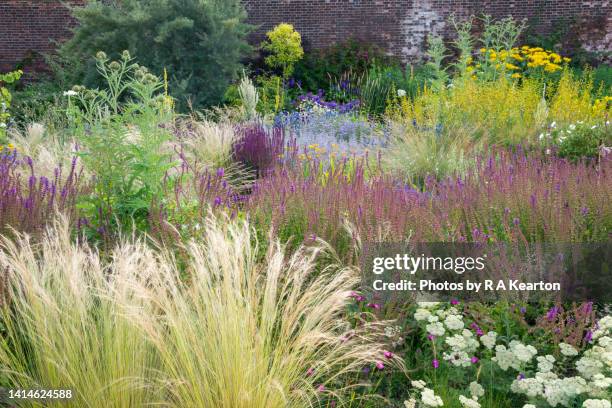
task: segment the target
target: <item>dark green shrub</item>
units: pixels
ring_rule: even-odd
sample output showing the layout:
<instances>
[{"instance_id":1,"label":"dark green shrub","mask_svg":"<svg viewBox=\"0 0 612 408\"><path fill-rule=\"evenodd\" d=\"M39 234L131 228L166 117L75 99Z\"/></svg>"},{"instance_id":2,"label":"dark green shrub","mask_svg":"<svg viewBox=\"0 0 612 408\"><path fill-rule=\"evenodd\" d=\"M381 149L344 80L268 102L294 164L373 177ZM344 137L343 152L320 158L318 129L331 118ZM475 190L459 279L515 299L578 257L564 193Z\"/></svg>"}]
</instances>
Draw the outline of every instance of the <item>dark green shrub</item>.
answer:
<instances>
[{"instance_id":1,"label":"dark green shrub","mask_svg":"<svg viewBox=\"0 0 612 408\"><path fill-rule=\"evenodd\" d=\"M338 78L350 70L355 76L360 76L365 73L373 66L377 63L387 63L389 59L380 48L354 40L349 41L321 50L312 50L306 53L303 59L295 65L294 73L294 77L301 82L303 89L314 91L320 89L327 90L330 84L330 81Z\"/></svg>"},{"instance_id":2,"label":"dark green shrub","mask_svg":"<svg viewBox=\"0 0 612 408\"><path fill-rule=\"evenodd\" d=\"M55 70L62 76L65 72L68 82L82 84L90 87L99 85L95 62L90 56L100 50L105 51L111 58L115 58L124 50L128 50L141 63L155 72L168 72L170 91L182 106L204 107L220 103L230 82L237 78L242 69L241 60L250 49L245 39L251 26L244 23L247 14L239 0L125 0L112 2L92 1L84 7L74 8L73 13L79 23L72 38L61 47Z\"/></svg>"}]
</instances>

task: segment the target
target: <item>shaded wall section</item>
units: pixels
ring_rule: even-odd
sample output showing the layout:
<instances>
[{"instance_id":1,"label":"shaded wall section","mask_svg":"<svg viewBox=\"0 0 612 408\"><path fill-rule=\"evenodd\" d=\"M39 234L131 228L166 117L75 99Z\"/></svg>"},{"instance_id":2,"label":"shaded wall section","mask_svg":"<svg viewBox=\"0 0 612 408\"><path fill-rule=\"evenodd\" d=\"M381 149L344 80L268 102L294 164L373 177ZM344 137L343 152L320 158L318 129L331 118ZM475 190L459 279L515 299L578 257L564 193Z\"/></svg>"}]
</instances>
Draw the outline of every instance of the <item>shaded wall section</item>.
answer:
<instances>
[{"instance_id":1,"label":"shaded wall section","mask_svg":"<svg viewBox=\"0 0 612 408\"><path fill-rule=\"evenodd\" d=\"M302 34L306 48L322 48L352 38L375 44L385 49L390 54L409 61L421 58L428 34L451 36L447 18L452 14L460 18L486 13L498 17L513 16L518 19L527 18L539 33L550 33L556 27L569 27L568 35L588 50L597 51L610 51L612 47L612 0L573 1L569 0L478 0L472 1L458 0L244 0L250 22L258 27L251 38L256 45L263 39L265 32L280 22L293 23ZM33 70L45 69L41 54L52 52L56 42L67 38L74 23L68 10L60 0L0 0L0 71L14 68L16 64L25 63ZM68 4L82 4L86 0L67 0Z\"/></svg>"}]
</instances>

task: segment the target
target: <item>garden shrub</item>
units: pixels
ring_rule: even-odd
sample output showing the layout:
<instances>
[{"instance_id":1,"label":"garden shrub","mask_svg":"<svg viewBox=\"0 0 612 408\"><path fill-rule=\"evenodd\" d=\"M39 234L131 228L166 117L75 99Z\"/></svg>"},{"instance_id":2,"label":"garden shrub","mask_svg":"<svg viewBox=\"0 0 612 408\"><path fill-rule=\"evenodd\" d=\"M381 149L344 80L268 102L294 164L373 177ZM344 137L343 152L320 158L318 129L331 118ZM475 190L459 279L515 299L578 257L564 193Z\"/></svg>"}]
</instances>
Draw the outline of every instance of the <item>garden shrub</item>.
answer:
<instances>
[{"instance_id":1,"label":"garden shrub","mask_svg":"<svg viewBox=\"0 0 612 408\"><path fill-rule=\"evenodd\" d=\"M294 75L296 79L301 82L301 88L315 92L320 89L328 90L330 84L330 80L334 80L340 77L347 72L351 72L356 76L360 76L367 72L374 64L384 64L390 60L381 49L371 44L364 43L354 39L350 39L346 41L325 49L315 50L309 50L301 61L296 64Z\"/></svg>"},{"instance_id":2,"label":"garden shrub","mask_svg":"<svg viewBox=\"0 0 612 408\"><path fill-rule=\"evenodd\" d=\"M4 85L9 85L18 81L24 72L19 70L0 75L0 144L5 142L6 132L10 116L9 109L11 106L12 96L10 91Z\"/></svg>"},{"instance_id":3,"label":"garden shrub","mask_svg":"<svg viewBox=\"0 0 612 408\"><path fill-rule=\"evenodd\" d=\"M240 0L184 0L152 1L127 0L119 2L91 1L85 7L73 8L74 17L79 21L74 36L60 48L60 68L67 71L70 82L83 84L92 87L99 84L95 61L91 59L91 53L101 50L113 58L126 49L145 66L160 74L165 69L169 74L170 90L183 108L189 104L196 108L220 103L230 82L237 78L242 69L240 61L250 49L245 39L250 27L244 23L246 14Z\"/></svg>"},{"instance_id":4,"label":"garden shrub","mask_svg":"<svg viewBox=\"0 0 612 408\"><path fill-rule=\"evenodd\" d=\"M96 57L98 72L107 85L105 89L87 89L81 85L66 93L69 100L67 113L73 134L79 145L78 154L82 159L84 165L95 177L94 191L91 195L83 197L80 206L89 215L91 224L101 231L110 233L117 227L145 229L151 203L162 196L163 181L167 171L172 167L171 154L165 148L171 134L163 127L173 119L173 100L162 91L164 86L160 79L145 68L135 63L128 51L124 51L120 60L110 61L104 52L99 52Z\"/></svg>"},{"instance_id":5,"label":"garden shrub","mask_svg":"<svg viewBox=\"0 0 612 408\"><path fill-rule=\"evenodd\" d=\"M289 24L283 23L278 25L272 30L267 33L267 41L261 44L261 48L268 53L265 59L266 64L273 69L280 68L283 78L288 78L293 72L295 64L302 59L304 52L301 43L301 35Z\"/></svg>"}]
</instances>

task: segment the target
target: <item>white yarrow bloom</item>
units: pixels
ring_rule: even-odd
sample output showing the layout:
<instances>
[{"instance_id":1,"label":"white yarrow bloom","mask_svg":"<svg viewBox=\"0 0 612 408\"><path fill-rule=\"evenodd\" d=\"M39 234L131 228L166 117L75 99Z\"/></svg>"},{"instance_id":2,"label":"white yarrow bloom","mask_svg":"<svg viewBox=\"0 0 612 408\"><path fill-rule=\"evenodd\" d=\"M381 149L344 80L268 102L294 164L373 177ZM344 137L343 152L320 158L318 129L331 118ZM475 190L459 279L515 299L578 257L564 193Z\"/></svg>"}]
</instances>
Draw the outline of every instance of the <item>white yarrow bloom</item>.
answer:
<instances>
[{"instance_id":1,"label":"white yarrow bloom","mask_svg":"<svg viewBox=\"0 0 612 408\"><path fill-rule=\"evenodd\" d=\"M462 395L459 396L459 401L464 408L480 408L481 406L476 400L468 398Z\"/></svg>"},{"instance_id":2,"label":"white yarrow bloom","mask_svg":"<svg viewBox=\"0 0 612 408\"><path fill-rule=\"evenodd\" d=\"M586 408L611 408L611 403L609 400L605 400L601 399L600 400L592 399L588 399L583 403L583 407Z\"/></svg>"},{"instance_id":3,"label":"white yarrow bloom","mask_svg":"<svg viewBox=\"0 0 612 408\"><path fill-rule=\"evenodd\" d=\"M415 320L419 321L426 320L431 316L431 314L428 309L420 308L418 309L417 309L414 315Z\"/></svg>"},{"instance_id":4,"label":"white yarrow bloom","mask_svg":"<svg viewBox=\"0 0 612 408\"><path fill-rule=\"evenodd\" d=\"M490 350L494 348L496 343L497 334L495 331L491 331L486 334L480 337L480 341L486 348Z\"/></svg>"},{"instance_id":5,"label":"white yarrow bloom","mask_svg":"<svg viewBox=\"0 0 612 408\"><path fill-rule=\"evenodd\" d=\"M425 388L426 384L426 382L422 380L414 380L416 381L411 381L412 388L413 387L421 390Z\"/></svg>"},{"instance_id":6,"label":"white yarrow bloom","mask_svg":"<svg viewBox=\"0 0 612 408\"><path fill-rule=\"evenodd\" d=\"M472 397L476 398L482 397L485 393L485 391L483 387L478 382L474 381L470 383L469 387Z\"/></svg>"},{"instance_id":7,"label":"white yarrow bloom","mask_svg":"<svg viewBox=\"0 0 612 408\"><path fill-rule=\"evenodd\" d=\"M548 355L544 356L539 356L537 357L538 365L537 363L538 370L539 372L546 373L551 372L554 367L555 358L551 355Z\"/></svg>"},{"instance_id":8,"label":"white yarrow bloom","mask_svg":"<svg viewBox=\"0 0 612 408\"><path fill-rule=\"evenodd\" d=\"M571 345L566 343L560 343L559 346L562 355L570 357L578 355L578 351Z\"/></svg>"},{"instance_id":9,"label":"white yarrow bloom","mask_svg":"<svg viewBox=\"0 0 612 408\"><path fill-rule=\"evenodd\" d=\"M428 324L425 329L430 334L439 337L444 335L445 334L445 330L443 324L440 322L435 322Z\"/></svg>"},{"instance_id":10,"label":"white yarrow bloom","mask_svg":"<svg viewBox=\"0 0 612 408\"><path fill-rule=\"evenodd\" d=\"M397 96L401 98L406 96L406 91L402 89L398 89L397 92Z\"/></svg>"},{"instance_id":11,"label":"white yarrow bloom","mask_svg":"<svg viewBox=\"0 0 612 408\"><path fill-rule=\"evenodd\" d=\"M67 97L76 96L78 93L72 90L68 90L70 91L65 91L63 94L63 96L69 96Z\"/></svg>"},{"instance_id":12,"label":"white yarrow bloom","mask_svg":"<svg viewBox=\"0 0 612 408\"><path fill-rule=\"evenodd\" d=\"M442 407L443 403L442 399L434 394L434 391L428 388L426 388L422 390L421 395L421 401L425 406L430 407Z\"/></svg>"},{"instance_id":13,"label":"white yarrow bloom","mask_svg":"<svg viewBox=\"0 0 612 408\"><path fill-rule=\"evenodd\" d=\"M417 401L413 398L409 399L411 400L404 401L404 404L405 408L415 408L416 406Z\"/></svg>"},{"instance_id":14,"label":"white yarrow bloom","mask_svg":"<svg viewBox=\"0 0 612 408\"><path fill-rule=\"evenodd\" d=\"M444 323L449 330L460 330L464 328L464 323L461 316L452 314L448 316L447 316L444 322Z\"/></svg>"}]
</instances>

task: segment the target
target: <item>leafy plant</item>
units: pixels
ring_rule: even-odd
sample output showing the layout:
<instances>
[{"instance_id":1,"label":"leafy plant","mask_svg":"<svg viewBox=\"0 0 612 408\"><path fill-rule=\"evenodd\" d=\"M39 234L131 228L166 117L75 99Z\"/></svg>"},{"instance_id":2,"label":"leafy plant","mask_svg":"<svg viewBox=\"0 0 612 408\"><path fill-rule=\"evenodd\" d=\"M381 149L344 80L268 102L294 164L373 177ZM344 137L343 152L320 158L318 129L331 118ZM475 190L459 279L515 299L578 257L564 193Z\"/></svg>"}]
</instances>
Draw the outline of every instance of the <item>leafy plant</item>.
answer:
<instances>
[{"instance_id":1,"label":"leafy plant","mask_svg":"<svg viewBox=\"0 0 612 408\"><path fill-rule=\"evenodd\" d=\"M210 106L221 102L225 91L230 83L237 78L242 69L241 60L250 50L245 38L251 27L244 23L246 15L242 2L235 0L183 0L153 1L128 0L119 2L93 1L82 7L73 8L73 13L78 22L73 37L64 44L59 51L60 56L56 73L68 76L67 83L82 83L89 87L100 86L96 63L90 56L91 50L103 50L113 57L126 49L145 66L160 74L165 68L170 74L169 81L172 94L184 110L188 105L196 108Z\"/></svg>"},{"instance_id":2,"label":"leafy plant","mask_svg":"<svg viewBox=\"0 0 612 408\"><path fill-rule=\"evenodd\" d=\"M124 227L134 226L144 230L150 204L162 194L162 184L166 171L172 167L169 154L163 148L171 135L160 126L172 119L172 100L161 91L164 86L160 79L135 62L126 50L120 61L110 61L104 52L97 53L98 71L107 84L106 89L88 89L77 85L69 96L70 100L67 113L73 125L73 132L81 148L79 154L85 166L95 177L95 186L92 196L82 198L81 206L90 214L94 225L107 231L115 228L117 222Z\"/></svg>"},{"instance_id":3,"label":"leafy plant","mask_svg":"<svg viewBox=\"0 0 612 408\"><path fill-rule=\"evenodd\" d=\"M10 91L4 86L5 84L9 85L18 81L24 73L20 70L9 72L10 73L0 74L0 144L5 142L7 124L10 117L9 109L11 106L12 96Z\"/></svg>"},{"instance_id":4,"label":"leafy plant","mask_svg":"<svg viewBox=\"0 0 612 408\"><path fill-rule=\"evenodd\" d=\"M301 35L289 24L283 23L278 25L272 30L267 33L267 41L261 44L261 48L270 54L265 59L266 64L272 68L280 68L282 73L283 78L288 78L293 72L295 63L302 59L304 52L301 43Z\"/></svg>"}]
</instances>

